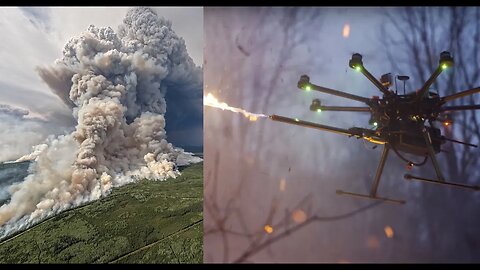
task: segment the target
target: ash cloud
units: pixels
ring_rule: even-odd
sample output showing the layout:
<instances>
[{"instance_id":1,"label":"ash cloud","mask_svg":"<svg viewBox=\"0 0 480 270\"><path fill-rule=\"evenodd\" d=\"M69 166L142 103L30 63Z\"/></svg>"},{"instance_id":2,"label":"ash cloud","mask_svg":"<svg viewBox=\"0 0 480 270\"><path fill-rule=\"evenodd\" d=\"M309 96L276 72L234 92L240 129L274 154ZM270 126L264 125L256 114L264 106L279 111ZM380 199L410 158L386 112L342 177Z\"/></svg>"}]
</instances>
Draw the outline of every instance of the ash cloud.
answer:
<instances>
[{"instance_id":1,"label":"ash cloud","mask_svg":"<svg viewBox=\"0 0 480 270\"><path fill-rule=\"evenodd\" d=\"M183 39L174 33L168 20L159 17L150 8L136 8L129 11L116 32L110 27L98 28L92 25L80 35L71 39L64 47L62 58L57 60L53 66L38 68L39 75L59 98L72 109L77 125L72 133L49 139L46 147L37 148L37 153L31 156L37 161L30 167L31 174L23 181L8 188L11 195L10 202L0 207L0 227L5 235L66 209L108 195L112 188L140 179L164 180L178 176L177 163L180 156L182 164L200 161L168 142L165 127L165 114L167 110L166 93L177 93L186 97L187 102L197 98L202 88L202 69L196 66L188 54ZM179 111L185 108L168 108ZM202 102L197 102L201 112Z\"/></svg>"}]
</instances>

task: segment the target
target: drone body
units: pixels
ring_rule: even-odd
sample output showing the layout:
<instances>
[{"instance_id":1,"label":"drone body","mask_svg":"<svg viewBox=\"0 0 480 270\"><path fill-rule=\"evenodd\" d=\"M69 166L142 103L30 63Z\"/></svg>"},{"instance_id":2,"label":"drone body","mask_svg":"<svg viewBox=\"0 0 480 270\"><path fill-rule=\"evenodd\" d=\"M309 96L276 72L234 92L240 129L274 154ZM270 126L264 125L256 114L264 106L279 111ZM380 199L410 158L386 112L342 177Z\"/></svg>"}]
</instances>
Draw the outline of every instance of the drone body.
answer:
<instances>
[{"instance_id":1,"label":"drone body","mask_svg":"<svg viewBox=\"0 0 480 270\"><path fill-rule=\"evenodd\" d=\"M441 146L448 141L462 144L473 147L478 146L468 143L459 141L443 136L437 122L447 126L452 123L445 117L445 113L463 110L471 110L480 109L480 105L452 106L443 106L449 101L480 92L480 87L475 88L444 97L440 97L437 93L429 92L429 88L442 71L452 66L454 62L449 52L441 52L439 66L421 88L415 92L401 95L388 88L392 83L390 74L383 75L379 81L373 77L363 65L362 56L357 53L352 55L349 66L365 75L383 94L382 98L375 96L367 98L320 86L310 83L310 78L306 75L302 75L298 83L298 88L307 91L313 90L361 102L368 106L364 107L322 106L320 99L314 99L310 107L311 111L336 111L365 112L371 115L369 123L375 127L370 129L356 127L345 129L308 122L276 115L269 116L272 120L336 133L367 140L373 143L384 145L384 149L382 155L371 190L369 195L347 192L338 190L337 193L347 195L382 200L390 202L403 203L405 201L386 198L377 196L377 191L384 165L390 150L394 151L400 158L406 162L408 167L424 165L429 157L431 159L437 175L437 180L430 179L406 174L405 179L413 179L433 183L465 188L476 190L480 190L480 186L472 186L445 181L435 155L442 151ZM401 153L406 153L424 157L422 162L416 163L404 157ZM397 78L405 82L409 78L406 76L397 76Z\"/></svg>"}]
</instances>

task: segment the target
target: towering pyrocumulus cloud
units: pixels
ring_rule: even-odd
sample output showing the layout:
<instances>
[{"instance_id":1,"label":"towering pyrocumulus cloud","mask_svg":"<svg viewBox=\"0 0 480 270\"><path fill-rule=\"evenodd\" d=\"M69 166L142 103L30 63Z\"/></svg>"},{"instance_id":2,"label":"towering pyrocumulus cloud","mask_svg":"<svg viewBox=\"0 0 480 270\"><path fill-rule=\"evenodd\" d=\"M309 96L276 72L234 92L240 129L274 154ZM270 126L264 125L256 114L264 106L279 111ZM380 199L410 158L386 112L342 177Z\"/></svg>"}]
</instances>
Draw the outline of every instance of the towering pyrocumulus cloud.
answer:
<instances>
[{"instance_id":1,"label":"towering pyrocumulus cloud","mask_svg":"<svg viewBox=\"0 0 480 270\"><path fill-rule=\"evenodd\" d=\"M179 173L176 167L177 158L185 161L186 154L172 146L166 139L164 114L168 108L164 98L167 91L179 91L184 93L202 89L202 70L193 63L186 50L185 41L173 32L169 21L158 17L149 7L129 10L116 34L111 28L98 28L92 25L80 36L72 38L65 46L62 58L57 60L54 66L39 68L39 75L65 103L72 107L74 117L78 122L73 133L48 140L47 147L40 147L33 157L37 159L30 169L32 173L22 182L10 187L11 198L9 203L0 207L0 224L4 234L29 225L40 219L84 202L97 199L109 193L112 187L140 179L164 180L169 177L176 177ZM199 160L193 158L186 159L194 162Z\"/></svg>"}]
</instances>

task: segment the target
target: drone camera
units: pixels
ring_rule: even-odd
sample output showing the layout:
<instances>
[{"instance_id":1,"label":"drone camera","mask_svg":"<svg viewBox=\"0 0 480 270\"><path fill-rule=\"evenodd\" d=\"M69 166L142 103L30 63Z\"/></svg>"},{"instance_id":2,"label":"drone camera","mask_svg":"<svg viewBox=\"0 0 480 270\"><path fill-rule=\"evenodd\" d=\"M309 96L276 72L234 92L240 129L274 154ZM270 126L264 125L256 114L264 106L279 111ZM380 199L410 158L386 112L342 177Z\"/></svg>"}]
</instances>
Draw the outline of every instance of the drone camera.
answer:
<instances>
[{"instance_id":1,"label":"drone camera","mask_svg":"<svg viewBox=\"0 0 480 270\"><path fill-rule=\"evenodd\" d=\"M356 54L353 54L351 59L349 61L349 66L353 69L360 71L363 65L362 56L362 55L358 53L354 53Z\"/></svg>"},{"instance_id":2,"label":"drone camera","mask_svg":"<svg viewBox=\"0 0 480 270\"><path fill-rule=\"evenodd\" d=\"M310 83L310 79L309 76L305 75L302 75L299 80L297 86L299 87L297 88L303 89L307 91L310 91L312 88Z\"/></svg>"},{"instance_id":3,"label":"drone camera","mask_svg":"<svg viewBox=\"0 0 480 270\"><path fill-rule=\"evenodd\" d=\"M454 60L453 58L448 51L445 51L440 54L440 58L439 63L441 68L444 69L448 68L449 67L453 66L454 62Z\"/></svg>"},{"instance_id":4,"label":"drone camera","mask_svg":"<svg viewBox=\"0 0 480 270\"><path fill-rule=\"evenodd\" d=\"M313 111L317 112L321 112L321 101L318 99L313 99L311 104L310 106L310 110Z\"/></svg>"}]
</instances>

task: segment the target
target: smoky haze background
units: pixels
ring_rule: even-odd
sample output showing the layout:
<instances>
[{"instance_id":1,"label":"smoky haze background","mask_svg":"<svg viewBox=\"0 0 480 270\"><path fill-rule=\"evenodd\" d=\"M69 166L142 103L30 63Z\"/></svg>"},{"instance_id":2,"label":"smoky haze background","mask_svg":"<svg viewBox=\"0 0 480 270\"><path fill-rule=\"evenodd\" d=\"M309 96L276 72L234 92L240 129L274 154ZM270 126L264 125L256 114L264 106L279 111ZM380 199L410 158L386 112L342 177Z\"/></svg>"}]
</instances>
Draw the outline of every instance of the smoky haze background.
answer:
<instances>
[{"instance_id":1,"label":"smoky haze background","mask_svg":"<svg viewBox=\"0 0 480 270\"><path fill-rule=\"evenodd\" d=\"M408 201L404 206L386 203L374 204L370 201L335 195L337 189L368 194L383 149L352 138L262 119L252 122L240 115L205 106L205 199L204 258L206 262L232 261L281 262L478 262L480 243L479 231L480 219L474 214L480 203L478 193L402 180L406 164L393 154L388 158L379 188L379 195ZM406 86L412 91L421 86L416 66L430 59L432 65L427 68L427 76L434 70L440 51L452 49L450 44L443 42L450 31L437 31L431 43L441 43L426 58L414 59L405 39L419 47L420 39L407 36L414 27L391 19L412 14L412 10L395 8L205 8L205 67L204 71L205 93L211 93L231 106L240 107L254 113L275 114L346 128L355 126L368 128L369 114L341 112L323 112L319 114L308 111L312 98L320 98L325 105L362 106L357 102L318 93L301 91L295 87L301 74L308 74L313 83L367 97L380 94L364 76L348 68L348 61L354 52L363 53L365 66L376 78L389 71L394 75L408 75L412 78ZM446 28L456 17L447 12L443 14L430 14ZM414 168L417 175L434 176L432 166L428 163L424 168ZM470 183L478 182L478 169L473 165L468 174ZM468 61L462 61L467 70L475 72L475 66L469 67ZM478 159L478 148L471 153L475 164ZM344 38L343 31L347 23L351 31ZM464 43L471 42L471 36L465 35ZM451 179L457 182L467 182L467 179ZM448 167L443 156L444 169Z\"/></svg>"}]
</instances>

